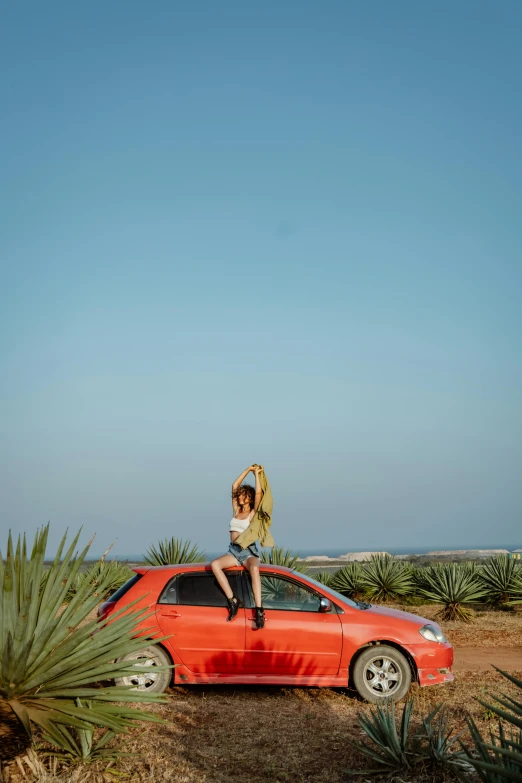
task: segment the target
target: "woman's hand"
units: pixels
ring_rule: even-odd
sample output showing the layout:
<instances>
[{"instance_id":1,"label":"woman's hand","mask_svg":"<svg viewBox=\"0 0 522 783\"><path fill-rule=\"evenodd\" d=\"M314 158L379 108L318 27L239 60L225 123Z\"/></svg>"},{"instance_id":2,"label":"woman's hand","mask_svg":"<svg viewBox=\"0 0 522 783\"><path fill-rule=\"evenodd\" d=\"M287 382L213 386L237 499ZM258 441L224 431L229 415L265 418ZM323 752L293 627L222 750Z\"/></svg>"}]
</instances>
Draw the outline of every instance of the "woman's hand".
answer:
<instances>
[{"instance_id":1,"label":"woman's hand","mask_svg":"<svg viewBox=\"0 0 522 783\"><path fill-rule=\"evenodd\" d=\"M256 466L252 466L252 469L255 474L259 474L260 472L264 471L264 467L261 465L254 465Z\"/></svg>"}]
</instances>

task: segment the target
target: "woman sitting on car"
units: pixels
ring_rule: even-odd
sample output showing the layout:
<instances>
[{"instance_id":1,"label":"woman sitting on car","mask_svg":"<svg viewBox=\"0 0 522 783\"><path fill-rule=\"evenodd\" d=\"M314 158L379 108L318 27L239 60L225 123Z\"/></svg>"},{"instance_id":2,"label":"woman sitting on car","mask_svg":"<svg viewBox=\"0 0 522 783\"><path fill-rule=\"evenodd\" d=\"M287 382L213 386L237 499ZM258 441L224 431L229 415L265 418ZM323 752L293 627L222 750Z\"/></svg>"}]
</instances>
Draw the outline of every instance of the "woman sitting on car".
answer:
<instances>
[{"instance_id":1,"label":"woman sitting on car","mask_svg":"<svg viewBox=\"0 0 522 783\"><path fill-rule=\"evenodd\" d=\"M234 482L232 486L232 499L233 517L230 523L230 544L227 553L210 563L212 570L227 599L229 610L228 621L232 621L236 616L242 602L235 596L223 569L239 565L244 566L250 573L255 605L255 620L257 628L264 628L264 610L262 606L261 585L259 572L260 554L257 544L258 538L263 546L273 546L274 542L269 530L271 522L272 496L262 465L253 464L243 471ZM241 484L251 470L255 476L255 488L247 484Z\"/></svg>"}]
</instances>

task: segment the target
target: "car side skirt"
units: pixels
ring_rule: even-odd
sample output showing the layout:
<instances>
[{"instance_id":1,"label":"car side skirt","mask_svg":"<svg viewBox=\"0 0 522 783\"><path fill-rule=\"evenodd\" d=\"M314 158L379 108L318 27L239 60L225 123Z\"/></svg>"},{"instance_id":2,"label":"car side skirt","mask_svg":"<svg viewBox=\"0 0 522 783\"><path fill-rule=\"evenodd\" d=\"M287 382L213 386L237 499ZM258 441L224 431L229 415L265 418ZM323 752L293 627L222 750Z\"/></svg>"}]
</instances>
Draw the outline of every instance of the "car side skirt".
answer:
<instances>
[{"instance_id":1,"label":"car side skirt","mask_svg":"<svg viewBox=\"0 0 522 783\"><path fill-rule=\"evenodd\" d=\"M242 673L236 674L226 673L222 674L210 673L194 673L182 665L175 666L174 675L175 683L180 685L185 684L242 684L311 686L322 687L348 687L348 671L344 669L334 676L320 676L306 675L296 676L268 674L264 675L258 675Z\"/></svg>"}]
</instances>

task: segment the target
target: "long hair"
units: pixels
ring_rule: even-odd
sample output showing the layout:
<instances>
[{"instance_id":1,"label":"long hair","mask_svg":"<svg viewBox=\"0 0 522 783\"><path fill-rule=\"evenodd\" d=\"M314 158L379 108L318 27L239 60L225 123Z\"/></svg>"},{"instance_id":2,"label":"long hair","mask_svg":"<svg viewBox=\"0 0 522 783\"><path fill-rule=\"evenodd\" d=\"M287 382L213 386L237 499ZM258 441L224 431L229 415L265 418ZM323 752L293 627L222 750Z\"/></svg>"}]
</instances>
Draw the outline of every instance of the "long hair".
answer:
<instances>
[{"instance_id":1,"label":"long hair","mask_svg":"<svg viewBox=\"0 0 522 783\"><path fill-rule=\"evenodd\" d=\"M255 500L255 488L248 484L244 484L239 486L236 490L232 492L232 498L239 506L239 495L244 493L248 498L251 508L254 508Z\"/></svg>"}]
</instances>

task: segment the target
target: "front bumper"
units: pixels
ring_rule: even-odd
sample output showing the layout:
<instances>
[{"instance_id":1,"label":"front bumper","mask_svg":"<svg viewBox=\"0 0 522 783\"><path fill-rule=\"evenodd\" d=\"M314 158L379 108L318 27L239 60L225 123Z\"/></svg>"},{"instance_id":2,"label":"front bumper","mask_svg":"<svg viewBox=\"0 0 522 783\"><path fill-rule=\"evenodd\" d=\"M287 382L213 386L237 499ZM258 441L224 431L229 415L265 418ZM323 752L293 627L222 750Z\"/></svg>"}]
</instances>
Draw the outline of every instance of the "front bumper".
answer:
<instances>
[{"instance_id":1,"label":"front bumper","mask_svg":"<svg viewBox=\"0 0 522 783\"><path fill-rule=\"evenodd\" d=\"M426 644L413 645L408 648L414 658L418 674L418 681L420 686L424 686L436 684L441 684L453 681L454 677L451 670L453 665L454 655L453 646L449 643L430 643Z\"/></svg>"}]
</instances>

